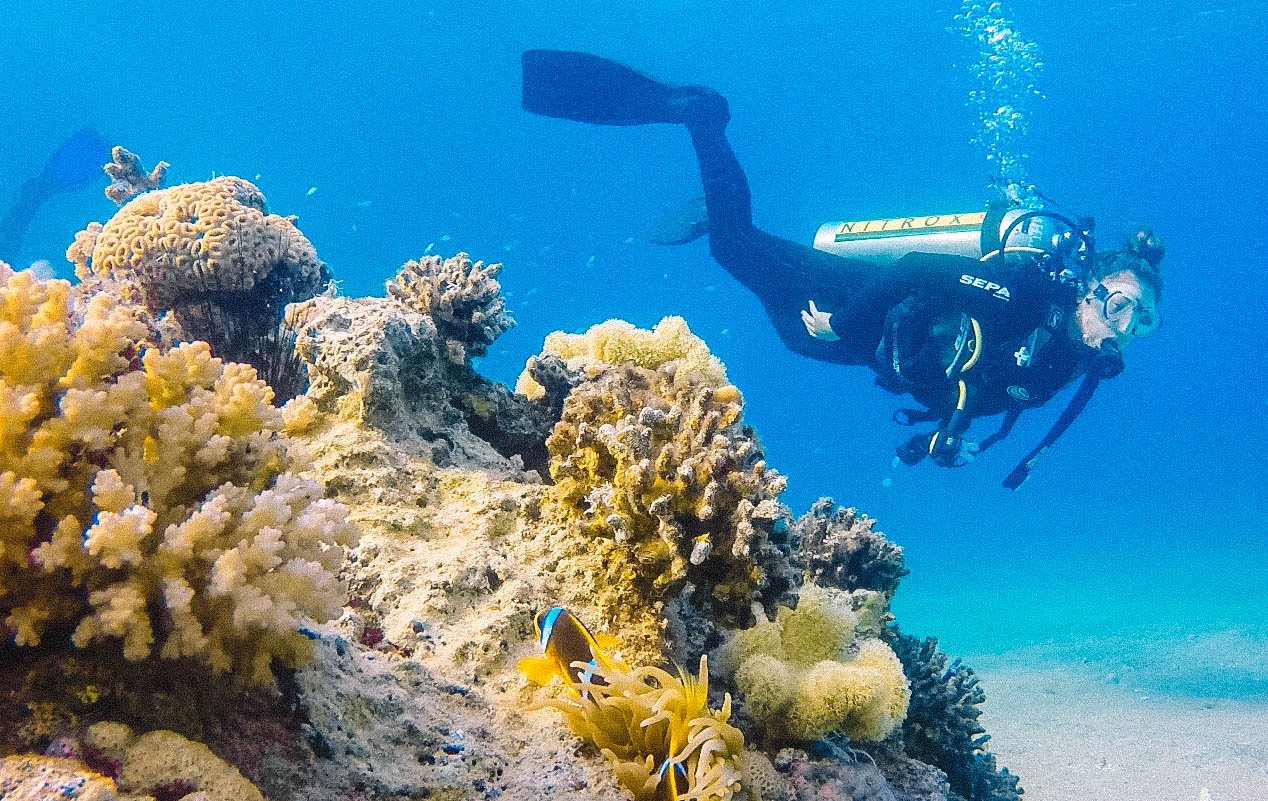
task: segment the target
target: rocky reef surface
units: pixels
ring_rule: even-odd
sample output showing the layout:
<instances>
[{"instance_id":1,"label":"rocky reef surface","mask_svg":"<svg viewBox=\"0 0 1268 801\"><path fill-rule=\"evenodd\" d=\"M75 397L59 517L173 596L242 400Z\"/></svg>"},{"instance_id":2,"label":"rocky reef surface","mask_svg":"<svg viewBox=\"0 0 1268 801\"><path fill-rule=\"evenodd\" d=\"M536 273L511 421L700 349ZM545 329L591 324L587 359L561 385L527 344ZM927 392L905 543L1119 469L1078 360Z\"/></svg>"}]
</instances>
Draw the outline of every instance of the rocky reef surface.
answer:
<instances>
[{"instance_id":1,"label":"rocky reef surface","mask_svg":"<svg viewBox=\"0 0 1268 801\"><path fill-rule=\"evenodd\" d=\"M0 615L12 635L0 646L0 798L378 801L384 799L851 799L855 801L1002 801L1021 797L1016 778L996 767L977 717L983 693L970 669L896 628L888 607L905 571L902 554L865 516L824 499L798 519L779 499L784 480L765 460L757 433L743 423L743 395L684 322L670 317L650 332L614 320L581 335L551 335L514 391L481 376L471 361L511 324L496 279L499 268L463 256L410 261L377 298L343 298L319 285L328 273L291 219L269 214L262 193L240 178L144 192L122 207L119 220L89 227L70 252L85 280L77 289L4 269L0 292L0 488L10 504L0 546ZM560 605L585 622L610 653L594 684L530 683L516 665L540 652L536 613ZM212 298L216 320L244 312L224 292L267 294L210 344L189 344ZM262 378L281 373L293 396L284 406ZM220 246L205 252L199 219ZM180 286L203 292L191 305Z\"/></svg>"}]
</instances>

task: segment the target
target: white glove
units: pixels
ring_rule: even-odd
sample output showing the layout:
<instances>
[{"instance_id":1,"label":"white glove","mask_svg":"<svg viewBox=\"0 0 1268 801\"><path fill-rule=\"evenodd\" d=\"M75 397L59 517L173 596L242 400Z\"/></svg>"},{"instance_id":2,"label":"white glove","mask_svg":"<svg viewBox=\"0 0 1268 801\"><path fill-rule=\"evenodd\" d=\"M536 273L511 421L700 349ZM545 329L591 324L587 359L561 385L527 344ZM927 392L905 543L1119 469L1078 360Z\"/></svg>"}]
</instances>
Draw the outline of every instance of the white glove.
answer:
<instances>
[{"instance_id":1,"label":"white glove","mask_svg":"<svg viewBox=\"0 0 1268 801\"><path fill-rule=\"evenodd\" d=\"M809 310L801 310L801 317L808 333L811 337L825 341L836 341L841 338L834 333L829 322L832 314L818 310L814 301L809 300Z\"/></svg>"}]
</instances>

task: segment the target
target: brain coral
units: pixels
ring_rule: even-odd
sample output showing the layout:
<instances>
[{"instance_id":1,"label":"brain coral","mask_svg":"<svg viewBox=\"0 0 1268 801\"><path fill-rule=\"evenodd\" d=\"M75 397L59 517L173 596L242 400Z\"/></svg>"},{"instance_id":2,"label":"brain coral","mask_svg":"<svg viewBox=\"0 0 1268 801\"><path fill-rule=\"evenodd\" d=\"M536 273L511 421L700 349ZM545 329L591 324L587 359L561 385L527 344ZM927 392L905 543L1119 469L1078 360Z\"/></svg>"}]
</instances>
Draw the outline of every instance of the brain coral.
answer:
<instances>
[{"instance_id":1,"label":"brain coral","mask_svg":"<svg viewBox=\"0 0 1268 801\"><path fill-rule=\"evenodd\" d=\"M145 289L152 310L172 310L190 337L210 342L217 356L263 366L262 343L275 335L285 304L313 296L327 284L331 275L292 219L270 214L263 194L251 183L237 177L221 177L205 182L184 184L142 194L127 203L94 234L95 223L67 251L79 277L135 275Z\"/></svg>"},{"instance_id":2,"label":"brain coral","mask_svg":"<svg viewBox=\"0 0 1268 801\"><path fill-rule=\"evenodd\" d=\"M51 627L74 626L70 640L81 648L97 640L120 640L127 659L198 657L218 671L233 669L266 681L273 655L292 664L307 654L308 640L296 630L307 619L327 620L339 612L344 594L335 575L356 535L341 506L323 499L321 486L286 472L306 465L280 433L283 414L271 404L272 391L249 366L212 359L206 343L187 343L167 351L143 345L146 331L137 311L105 293L90 296L80 307L70 303L70 285L3 270L0 279L0 614L19 645L36 646Z\"/></svg>"},{"instance_id":3,"label":"brain coral","mask_svg":"<svg viewBox=\"0 0 1268 801\"><path fill-rule=\"evenodd\" d=\"M911 694L899 660L887 644L876 638L855 638L858 620L846 595L808 583L803 587L797 609L781 608L776 621L761 623L736 635L730 655L737 687L744 693L747 707L774 738L808 742L839 730L853 740L883 740L903 721Z\"/></svg>"},{"instance_id":4,"label":"brain coral","mask_svg":"<svg viewBox=\"0 0 1268 801\"><path fill-rule=\"evenodd\" d=\"M468 356L482 356L495 339L515 324L505 309L505 303L497 277L501 264L473 263L465 252L448 259L432 256L407 262L386 286L388 294L414 310L430 316L448 345L450 358L456 363L463 364Z\"/></svg>"},{"instance_id":5,"label":"brain coral","mask_svg":"<svg viewBox=\"0 0 1268 801\"><path fill-rule=\"evenodd\" d=\"M739 626L752 620L751 602L775 597L793 582L786 555L772 538L786 510L777 501L786 479L766 467L761 448L751 430L741 426L742 398L735 386L712 386L707 379L672 362L656 370L628 365L610 369L574 389L565 402L563 416L547 441L555 499L585 534L608 547L601 548L608 578L599 601L610 621L619 610L625 591L647 603L669 598L689 582L696 587L693 603L710 608L713 620Z\"/></svg>"},{"instance_id":6,"label":"brain coral","mask_svg":"<svg viewBox=\"0 0 1268 801\"><path fill-rule=\"evenodd\" d=\"M663 319L650 331L639 329L626 321L615 319L593 326L583 334L569 334L559 331L547 335L542 354L552 354L564 360L569 370L595 375L605 366L628 364L653 370L669 362L675 362L680 373L697 373L703 383L713 386L728 385L725 368L719 359L710 352L705 342L691 332L683 318L671 316ZM533 379L527 368L517 380L516 392L537 400L545 394L545 389Z\"/></svg>"}]
</instances>

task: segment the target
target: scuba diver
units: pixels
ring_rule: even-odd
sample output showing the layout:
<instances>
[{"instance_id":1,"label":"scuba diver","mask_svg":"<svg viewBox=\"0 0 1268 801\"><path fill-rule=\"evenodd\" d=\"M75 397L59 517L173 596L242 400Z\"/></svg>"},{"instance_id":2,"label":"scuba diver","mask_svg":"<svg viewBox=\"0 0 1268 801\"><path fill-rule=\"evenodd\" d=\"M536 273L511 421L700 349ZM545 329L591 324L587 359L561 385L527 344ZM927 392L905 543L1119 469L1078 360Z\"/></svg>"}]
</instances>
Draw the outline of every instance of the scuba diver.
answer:
<instances>
[{"instance_id":1,"label":"scuba diver","mask_svg":"<svg viewBox=\"0 0 1268 801\"><path fill-rule=\"evenodd\" d=\"M960 466L1007 435L1022 410L1041 406L1077 377L1085 376L1079 390L1043 440L1003 482L1017 489L1036 463L1085 406L1100 380L1121 373L1123 347L1158 328L1163 241L1144 226L1121 249L1096 253L1090 217L1071 218L1051 211L993 206L985 213L827 224L812 247L776 237L753 227L748 182L724 134L730 116L726 99L707 87L664 83L618 63L586 53L533 49L523 54L523 109L541 115L612 126L664 123L686 125L698 159L704 191L703 203L692 202L653 238L674 245L707 233L712 254L719 264L757 296L786 347L812 359L872 368L879 386L897 394L909 394L925 408L896 411L893 419L904 425L938 422L935 429L913 436L897 449L897 458L912 465L927 457L941 466ZM1005 414L1000 430L976 445L964 439L973 418Z\"/></svg>"},{"instance_id":2,"label":"scuba diver","mask_svg":"<svg viewBox=\"0 0 1268 801\"><path fill-rule=\"evenodd\" d=\"M102 167L111 160L111 147L91 128L83 128L73 134L50 158L38 175L24 182L20 187L12 205L0 220L0 261L16 265L28 229L39 208L55 196L84 189L93 179L104 175Z\"/></svg>"}]
</instances>

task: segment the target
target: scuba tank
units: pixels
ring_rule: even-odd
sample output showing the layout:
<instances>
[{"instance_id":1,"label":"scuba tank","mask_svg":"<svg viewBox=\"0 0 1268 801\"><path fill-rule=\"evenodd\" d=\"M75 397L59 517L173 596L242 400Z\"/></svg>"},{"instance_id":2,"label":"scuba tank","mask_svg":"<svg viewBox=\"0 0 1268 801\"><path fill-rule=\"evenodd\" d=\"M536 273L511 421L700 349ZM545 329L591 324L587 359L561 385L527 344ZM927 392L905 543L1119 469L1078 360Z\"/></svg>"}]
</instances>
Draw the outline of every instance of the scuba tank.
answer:
<instances>
[{"instance_id":1,"label":"scuba tank","mask_svg":"<svg viewBox=\"0 0 1268 801\"><path fill-rule=\"evenodd\" d=\"M1035 253L1052 250L1062 231L1057 219L1044 212L1037 214L1021 208L993 207L989 211L882 219L828 222L818 228L813 244L816 249L843 256L888 264L911 252L937 253L980 258L998 249L1003 237L1007 235L1006 251Z\"/></svg>"}]
</instances>

